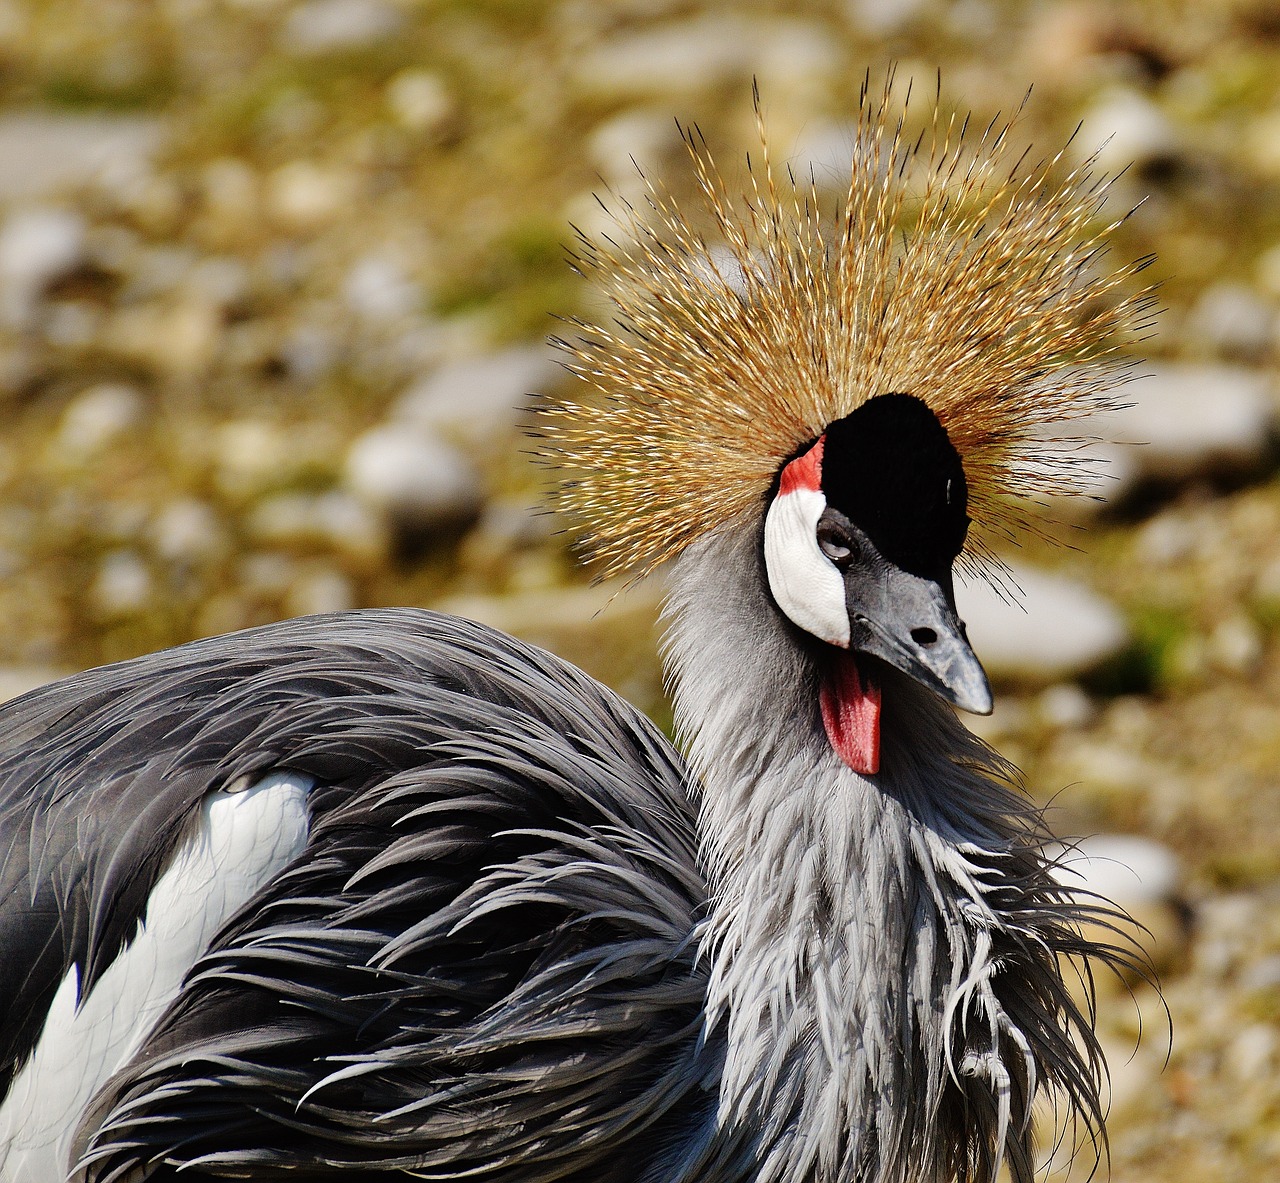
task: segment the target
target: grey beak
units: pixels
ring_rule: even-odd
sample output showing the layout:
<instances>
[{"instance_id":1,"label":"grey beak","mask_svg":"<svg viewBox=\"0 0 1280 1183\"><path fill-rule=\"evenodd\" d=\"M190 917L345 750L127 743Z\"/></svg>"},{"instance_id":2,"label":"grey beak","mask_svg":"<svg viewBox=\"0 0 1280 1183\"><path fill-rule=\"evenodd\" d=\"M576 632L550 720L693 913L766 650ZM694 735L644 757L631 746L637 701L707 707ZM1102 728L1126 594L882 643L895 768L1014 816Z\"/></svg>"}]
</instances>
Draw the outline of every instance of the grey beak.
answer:
<instances>
[{"instance_id":1,"label":"grey beak","mask_svg":"<svg viewBox=\"0 0 1280 1183\"><path fill-rule=\"evenodd\" d=\"M993 710L993 699L987 676L969 643L963 625L956 612L950 589L930 579L907 572L877 555L864 553L863 560L845 572L846 600L850 610L851 648L872 654L926 686L957 708L985 716Z\"/></svg>"}]
</instances>

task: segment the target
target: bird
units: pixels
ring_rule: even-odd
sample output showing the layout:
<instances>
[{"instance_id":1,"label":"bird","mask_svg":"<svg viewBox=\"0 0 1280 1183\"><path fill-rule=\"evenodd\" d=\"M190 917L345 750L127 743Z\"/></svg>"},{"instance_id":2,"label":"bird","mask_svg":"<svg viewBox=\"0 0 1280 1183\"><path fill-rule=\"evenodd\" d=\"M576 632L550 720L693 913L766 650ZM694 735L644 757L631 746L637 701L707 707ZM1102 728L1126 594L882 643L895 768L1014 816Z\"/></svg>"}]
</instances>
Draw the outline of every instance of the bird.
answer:
<instances>
[{"instance_id":1,"label":"bird","mask_svg":"<svg viewBox=\"0 0 1280 1183\"><path fill-rule=\"evenodd\" d=\"M999 542L1033 526L1036 497L1070 489L1079 466L1053 433L1113 402L1150 301L1134 263L1113 263L1108 177L1015 147L1017 118L977 122L867 77L860 92L845 201L828 218L821 183L774 166L758 94L761 146L731 186L696 127L685 127L694 197L682 200L650 178L642 201L615 203L613 231L575 239L570 261L605 293L608 313L571 320L557 343L581 384L534 407L532 437L587 558L602 576L662 574L676 744L625 700L551 654L473 622L416 608L367 609L283 621L90 670L33 690L0 708L0 1181L108 1183L212 1179L472 1180L487 1183L987 1183L1003 1168L1027 1183L1037 1167L1033 1109L1048 1101L1096 1147L1105 1138L1102 1052L1094 1031L1088 969L1124 955L1085 924L1114 917L1108 904L1063 885L1044 823L1010 768L956 713L991 711L993 693L956 609L954 577L1000 579Z\"/></svg>"}]
</instances>

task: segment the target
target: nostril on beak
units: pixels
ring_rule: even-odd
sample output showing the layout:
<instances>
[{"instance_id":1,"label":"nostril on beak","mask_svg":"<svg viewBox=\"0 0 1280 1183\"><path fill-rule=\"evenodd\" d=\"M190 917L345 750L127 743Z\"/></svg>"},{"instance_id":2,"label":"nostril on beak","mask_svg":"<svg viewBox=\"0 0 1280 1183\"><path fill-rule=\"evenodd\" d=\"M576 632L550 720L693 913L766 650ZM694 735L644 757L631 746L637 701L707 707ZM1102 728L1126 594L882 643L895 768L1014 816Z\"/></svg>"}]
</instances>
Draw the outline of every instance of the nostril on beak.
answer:
<instances>
[{"instance_id":1,"label":"nostril on beak","mask_svg":"<svg viewBox=\"0 0 1280 1183\"><path fill-rule=\"evenodd\" d=\"M930 646L936 642L938 638L936 631L934 629L926 627L911 629L911 637L918 644L925 647Z\"/></svg>"}]
</instances>

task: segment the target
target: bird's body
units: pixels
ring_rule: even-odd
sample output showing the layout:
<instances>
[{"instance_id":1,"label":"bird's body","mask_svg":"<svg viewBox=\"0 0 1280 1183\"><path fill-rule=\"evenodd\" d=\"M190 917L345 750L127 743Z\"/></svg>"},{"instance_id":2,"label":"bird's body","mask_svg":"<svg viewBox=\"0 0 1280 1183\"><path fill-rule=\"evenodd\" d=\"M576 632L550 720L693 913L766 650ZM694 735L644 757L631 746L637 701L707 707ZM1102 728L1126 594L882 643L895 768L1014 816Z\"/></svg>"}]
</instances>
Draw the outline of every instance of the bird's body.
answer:
<instances>
[{"instance_id":1,"label":"bird's body","mask_svg":"<svg viewBox=\"0 0 1280 1183\"><path fill-rule=\"evenodd\" d=\"M842 229L830 248L809 205L757 188L738 218L705 157L694 156L732 267L655 192L657 224L583 262L617 276L618 321L567 346L608 404L552 406L543 431L589 545L611 570L670 565L668 667L689 764L631 707L558 659L473 624L405 609L292 621L91 672L30 694L0 713L0 1183L233 1178L417 1177L499 1183L987 1183L1005 1162L1019 1183L1033 1175L1032 1104L1047 1094L1097 1134L1101 1125L1098 1043L1064 979L1064 956L1102 954L1078 934L1093 906L1057 884L1039 826L998 757L964 730L950 707L990 710L990 691L955 611L951 571L1011 514L1002 494L1046 487L1040 429L1099 403L1113 337L1141 305L1104 303L1118 278L1091 278L1097 243L1083 234L1102 197L1081 175L1058 190L997 166L1005 136L986 131L971 161L963 133L924 157L923 199L903 196L921 146L889 132L888 98L868 103Z\"/></svg>"},{"instance_id":2,"label":"bird's body","mask_svg":"<svg viewBox=\"0 0 1280 1183\"><path fill-rule=\"evenodd\" d=\"M346 1163L366 1178L407 1168L448 1174L484 1166L495 1179L571 1178L635 1179L714 1094L714 1049L699 1038L704 974L695 969L696 925L707 891L696 866L693 812L680 759L643 717L570 666L478 625L406 609L303 619L95 671L30 694L4 711L0 758L5 1016L0 1174L8 1183L45 1183L92 1142L94 1179L168 1152L218 1173L267 1178ZM185 939L179 973L159 973L145 941L167 919L155 888L175 873L196 881L195 911L166 942ZM33 1097L30 1049L68 1042L53 1026L71 1016L77 977L85 1000L75 1042ZM238 825L258 831L250 858L230 839L238 803L265 816ZM104 1023L130 1028L137 1010L146 1016L105 1055ZM145 960L127 990L117 989L112 969ZM228 892L225 878L252 863L256 882ZM187 865L204 855L217 870L205 883ZM83 1127L78 1109L98 1095Z\"/></svg>"}]
</instances>

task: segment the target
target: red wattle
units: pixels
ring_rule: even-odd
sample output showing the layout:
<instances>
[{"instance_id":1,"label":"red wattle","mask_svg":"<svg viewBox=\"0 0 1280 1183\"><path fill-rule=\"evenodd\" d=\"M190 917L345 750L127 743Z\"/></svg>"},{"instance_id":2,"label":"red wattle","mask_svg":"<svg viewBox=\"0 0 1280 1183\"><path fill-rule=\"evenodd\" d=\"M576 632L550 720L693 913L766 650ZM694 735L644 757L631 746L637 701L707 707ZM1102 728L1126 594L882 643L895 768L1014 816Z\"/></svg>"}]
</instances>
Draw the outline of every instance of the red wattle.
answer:
<instances>
[{"instance_id":1,"label":"red wattle","mask_svg":"<svg viewBox=\"0 0 1280 1183\"><path fill-rule=\"evenodd\" d=\"M854 654L841 654L836 659L822 683L820 691L820 708L827 735L833 749L846 764L856 772L866 775L878 773L880 761L881 686L865 667L861 668Z\"/></svg>"}]
</instances>

